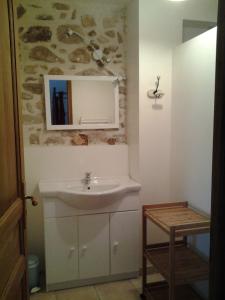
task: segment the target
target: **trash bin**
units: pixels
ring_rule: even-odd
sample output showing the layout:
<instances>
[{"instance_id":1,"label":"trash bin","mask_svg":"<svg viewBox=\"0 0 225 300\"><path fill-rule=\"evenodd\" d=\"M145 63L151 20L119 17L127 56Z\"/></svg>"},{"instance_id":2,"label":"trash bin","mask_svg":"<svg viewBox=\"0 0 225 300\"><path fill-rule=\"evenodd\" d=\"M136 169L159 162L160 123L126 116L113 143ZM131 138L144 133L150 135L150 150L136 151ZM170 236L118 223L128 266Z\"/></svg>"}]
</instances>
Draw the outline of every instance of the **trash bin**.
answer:
<instances>
[{"instance_id":1,"label":"trash bin","mask_svg":"<svg viewBox=\"0 0 225 300\"><path fill-rule=\"evenodd\" d=\"M29 255L28 258L28 274L29 286L29 290L30 290L35 287L39 287L40 283L40 263L39 258L35 255Z\"/></svg>"}]
</instances>

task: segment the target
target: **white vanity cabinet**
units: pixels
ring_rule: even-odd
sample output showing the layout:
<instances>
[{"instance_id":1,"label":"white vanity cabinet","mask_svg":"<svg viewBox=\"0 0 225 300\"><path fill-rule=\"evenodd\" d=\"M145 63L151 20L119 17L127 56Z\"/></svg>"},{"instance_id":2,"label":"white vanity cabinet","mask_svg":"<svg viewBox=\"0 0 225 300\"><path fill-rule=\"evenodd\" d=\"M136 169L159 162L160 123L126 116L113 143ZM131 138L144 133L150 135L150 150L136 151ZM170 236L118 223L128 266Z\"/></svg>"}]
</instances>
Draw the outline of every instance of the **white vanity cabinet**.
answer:
<instances>
[{"instance_id":1,"label":"white vanity cabinet","mask_svg":"<svg viewBox=\"0 0 225 300\"><path fill-rule=\"evenodd\" d=\"M46 193L46 187L51 187L49 181L45 184L40 185L43 198L44 230L45 242L46 287L48 291L75 287L112 281L139 277L140 257L139 253L141 245L140 240L140 224L139 187L134 184L131 190L122 193L118 196L113 195L108 198L102 195L73 202L72 196L68 194L70 198L65 198L61 199L59 192Z\"/></svg>"},{"instance_id":2,"label":"white vanity cabinet","mask_svg":"<svg viewBox=\"0 0 225 300\"><path fill-rule=\"evenodd\" d=\"M78 269L78 248L77 221L77 217L65 217L61 218L51 218L45 219L45 250L46 272L46 277L47 285L59 283L76 280L79 278Z\"/></svg>"},{"instance_id":3,"label":"white vanity cabinet","mask_svg":"<svg viewBox=\"0 0 225 300\"><path fill-rule=\"evenodd\" d=\"M109 276L110 265L109 248L109 214L99 214L95 215L79 216L79 278L82 279L94 278L98 277Z\"/></svg>"},{"instance_id":4,"label":"white vanity cabinet","mask_svg":"<svg viewBox=\"0 0 225 300\"><path fill-rule=\"evenodd\" d=\"M130 211L128 212L118 212L110 214L110 229L111 267L111 274L114 275L119 274L137 272L139 265L139 229L138 223L139 225L138 212L136 211Z\"/></svg>"},{"instance_id":5,"label":"white vanity cabinet","mask_svg":"<svg viewBox=\"0 0 225 300\"><path fill-rule=\"evenodd\" d=\"M45 250L46 280L47 290L52 290L108 281L113 280L137 277L139 269L139 226L138 211L129 211L125 212L120 212L66 217L46 218L44 222L45 234Z\"/></svg>"}]
</instances>

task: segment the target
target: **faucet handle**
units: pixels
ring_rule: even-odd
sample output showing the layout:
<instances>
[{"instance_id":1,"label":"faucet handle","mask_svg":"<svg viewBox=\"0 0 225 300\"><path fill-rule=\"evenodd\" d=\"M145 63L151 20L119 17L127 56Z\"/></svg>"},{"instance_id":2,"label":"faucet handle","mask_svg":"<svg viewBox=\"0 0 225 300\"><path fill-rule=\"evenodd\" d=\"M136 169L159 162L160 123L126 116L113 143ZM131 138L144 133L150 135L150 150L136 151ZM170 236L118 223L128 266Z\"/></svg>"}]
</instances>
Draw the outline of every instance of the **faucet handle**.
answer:
<instances>
[{"instance_id":1,"label":"faucet handle","mask_svg":"<svg viewBox=\"0 0 225 300\"><path fill-rule=\"evenodd\" d=\"M87 177L91 177L91 172L85 172L85 176Z\"/></svg>"}]
</instances>

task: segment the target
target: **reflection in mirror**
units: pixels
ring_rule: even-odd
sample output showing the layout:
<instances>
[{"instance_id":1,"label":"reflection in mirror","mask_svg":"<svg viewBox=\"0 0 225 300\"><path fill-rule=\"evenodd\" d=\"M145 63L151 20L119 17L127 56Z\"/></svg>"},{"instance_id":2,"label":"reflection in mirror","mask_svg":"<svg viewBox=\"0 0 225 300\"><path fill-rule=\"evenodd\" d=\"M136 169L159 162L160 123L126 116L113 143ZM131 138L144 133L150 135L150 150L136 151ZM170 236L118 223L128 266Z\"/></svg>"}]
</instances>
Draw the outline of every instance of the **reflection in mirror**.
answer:
<instances>
[{"instance_id":1,"label":"reflection in mirror","mask_svg":"<svg viewBox=\"0 0 225 300\"><path fill-rule=\"evenodd\" d=\"M114 96L113 91L114 87L111 82L91 81L72 81L73 108L73 114L75 123L82 124L93 124L97 123L108 124L115 122L115 115L114 113L115 109Z\"/></svg>"},{"instance_id":2,"label":"reflection in mirror","mask_svg":"<svg viewBox=\"0 0 225 300\"><path fill-rule=\"evenodd\" d=\"M88 129L119 128L119 78L112 76L100 76L96 77L86 76L61 76L54 75L50 76L45 76L45 94L47 130Z\"/></svg>"},{"instance_id":3,"label":"reflection in mirror","mask_svg":"<svg viewBox=\"0 0 225 300\"><path fill-rule=\"evenodd\" d=\"M61 80L49 80L50 97L51 109L51 119L52 125L66 125L71 124L73 123L72 118L72 104L71 85L71 81Z\"/></svg>"}]
</instances>

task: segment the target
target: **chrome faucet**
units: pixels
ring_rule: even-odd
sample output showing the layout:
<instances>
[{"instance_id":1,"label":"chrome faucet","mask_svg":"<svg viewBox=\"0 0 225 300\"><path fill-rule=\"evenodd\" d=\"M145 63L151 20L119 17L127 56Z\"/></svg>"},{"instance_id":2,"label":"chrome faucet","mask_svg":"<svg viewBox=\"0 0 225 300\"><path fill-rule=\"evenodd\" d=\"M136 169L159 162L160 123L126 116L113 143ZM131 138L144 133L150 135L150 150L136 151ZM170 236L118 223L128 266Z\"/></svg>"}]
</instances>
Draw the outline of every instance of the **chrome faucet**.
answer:
<instances>
[{"instance_id":1,"label":"chrome faucet","mask_svg":"<svg viewBox=\"0 0 225 300\"><path fill-rule=\"evenodd\" d=\"M81 181L83 182L85 186L89 186L91 181L91 172L86 172L85 175L84 179Z\"/></svg>"}]
</instances>

